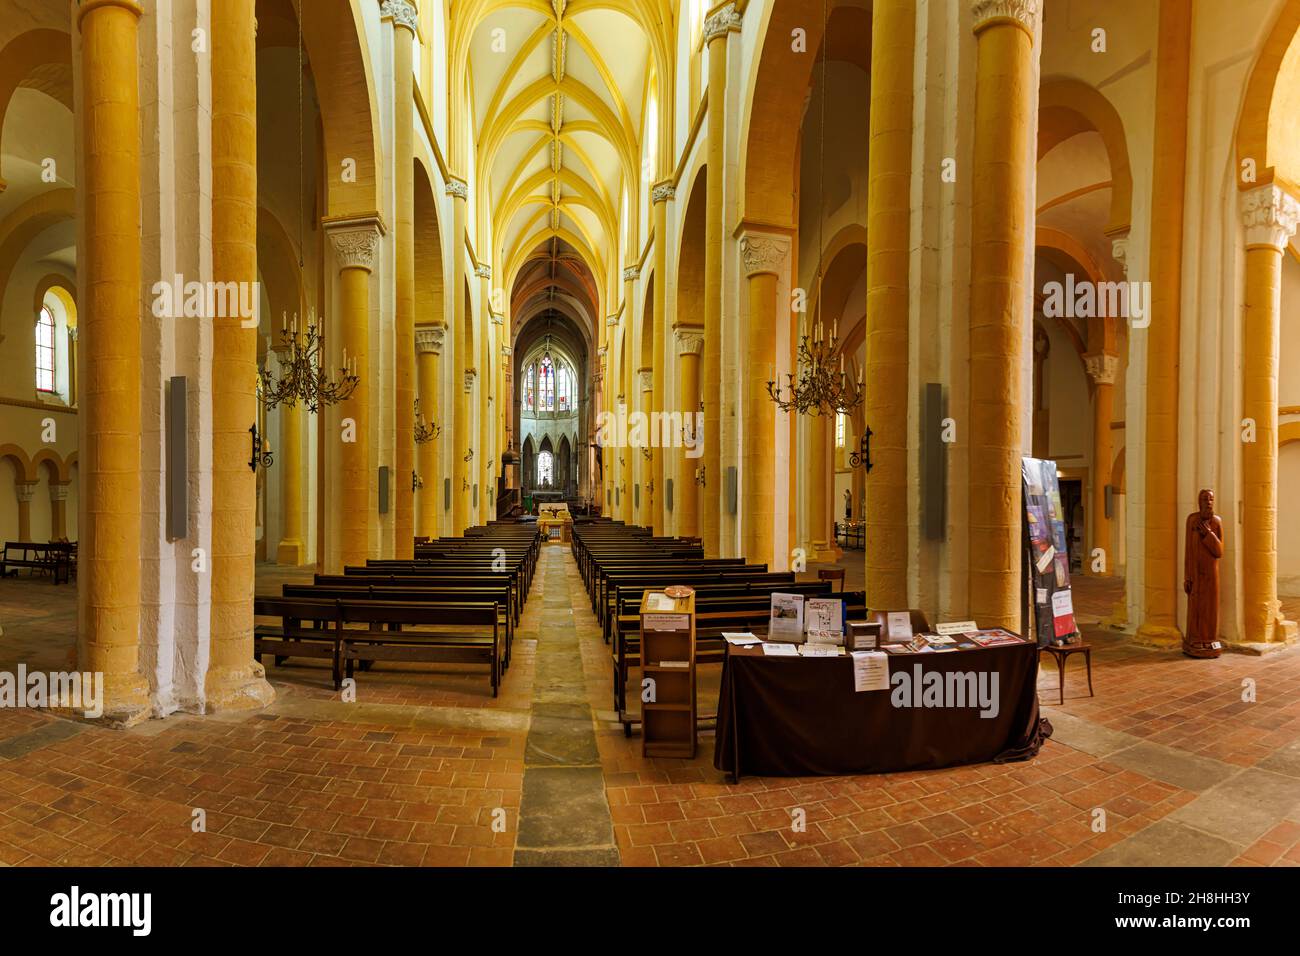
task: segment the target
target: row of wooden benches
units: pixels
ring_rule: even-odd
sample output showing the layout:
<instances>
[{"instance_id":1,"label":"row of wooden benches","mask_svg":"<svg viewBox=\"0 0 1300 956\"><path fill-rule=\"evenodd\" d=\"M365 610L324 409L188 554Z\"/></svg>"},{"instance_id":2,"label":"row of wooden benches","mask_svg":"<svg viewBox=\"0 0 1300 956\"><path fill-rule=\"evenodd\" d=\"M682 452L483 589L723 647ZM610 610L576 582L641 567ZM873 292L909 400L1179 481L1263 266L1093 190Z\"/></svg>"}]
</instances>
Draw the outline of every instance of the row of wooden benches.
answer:
<instances>
[{"instance_id":1,"label":"row of wooden benches","mask_svg":"<svg viewBox=\"0 0 1300 956\"><path fill-rule=\"evenodd\" d=\"M266 619L255 628L255 653L275 656L277 665L292 657L329 659L336 690L345 678L353 678L358 660L365 671L375 661L487 663L493 696L497 696L502 676L509 663L512 640L532 579L541 542L535 526L498 526L460 538L427 543L420 558L410 561L393 560L369 561L365 567L347 567L341 575L316 574L312 584L285 584L279 597L259 597L254 605L257 617Z\"/></svg>"}]
</instances>

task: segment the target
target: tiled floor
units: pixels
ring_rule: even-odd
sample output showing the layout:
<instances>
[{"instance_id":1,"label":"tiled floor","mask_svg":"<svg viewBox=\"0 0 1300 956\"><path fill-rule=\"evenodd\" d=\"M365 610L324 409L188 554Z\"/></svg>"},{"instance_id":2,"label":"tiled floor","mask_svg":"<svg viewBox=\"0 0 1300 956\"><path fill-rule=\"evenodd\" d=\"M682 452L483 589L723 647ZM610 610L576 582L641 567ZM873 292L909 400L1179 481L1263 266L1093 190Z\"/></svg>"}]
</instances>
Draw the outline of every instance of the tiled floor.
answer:
<instances>
[{"instance_id":1,"label":"tiled floor","mask_svg":"<svg viewBox=\"0 0 1300 956\"><path fill-rule=\"evenodd\" d=\"M712 736L704 734L696 760L645 760L613 719L607 651L567 550L546 548L500 696L493 700L481 668L379 668L358 676L358 703L340 703L323 668L293 663L268 669L278 700L263 713L201 718L178 716L115 732L27 710L0 710L0 865L74 863L242 865L475 864L773 865L1300 864L1300 650L1199 661L1134 645L1122 635L1091 626L1096 696L1089 699L1077 659L1070 664L1065 705L1058 708L1055 669L1040 676L1040 694L1056 732L1033 762L881 776L793 779L747 778L732 786L711 766ZM66 667L75 624L74 592L41 582L0 581L0 670ZM1084 620L1106 616L1123 582L1079 580L1076 600ZM716 706L717 668L704 668L700 706L707 713ZM273 591L285 575L264 567L258 585Z\"/></svg>"}]
</instances>

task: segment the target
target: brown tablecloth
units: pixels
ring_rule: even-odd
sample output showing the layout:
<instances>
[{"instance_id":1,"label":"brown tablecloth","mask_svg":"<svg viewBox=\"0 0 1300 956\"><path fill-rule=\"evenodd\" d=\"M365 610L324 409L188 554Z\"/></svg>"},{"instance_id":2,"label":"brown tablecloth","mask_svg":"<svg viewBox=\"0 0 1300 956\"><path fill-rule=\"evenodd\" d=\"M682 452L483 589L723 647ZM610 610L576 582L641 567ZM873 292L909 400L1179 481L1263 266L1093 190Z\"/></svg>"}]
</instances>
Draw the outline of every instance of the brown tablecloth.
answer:
<instances>
[{"instance_id":1,"label":"brown tablecloth","mask_svg":"<svg viewBox=\"0 0 1300 956\"><path fill-rule=\"evenodd\" d=\"M1051 733L1050 723L1040 717L1036 688L1038 646L1026 644L952 652L889 656L890 690L855 692L851 657L819 658L765 656L760 648L730 648L724 665L719 699L714 766L738 778L743 775L794 776L881 773L1031 758ZM997 672L997 716L980 717L980 707L894 707L894 674L904 670L914 679L919 664L922 682L928 672Z\"/></svg>"}]
</instances>

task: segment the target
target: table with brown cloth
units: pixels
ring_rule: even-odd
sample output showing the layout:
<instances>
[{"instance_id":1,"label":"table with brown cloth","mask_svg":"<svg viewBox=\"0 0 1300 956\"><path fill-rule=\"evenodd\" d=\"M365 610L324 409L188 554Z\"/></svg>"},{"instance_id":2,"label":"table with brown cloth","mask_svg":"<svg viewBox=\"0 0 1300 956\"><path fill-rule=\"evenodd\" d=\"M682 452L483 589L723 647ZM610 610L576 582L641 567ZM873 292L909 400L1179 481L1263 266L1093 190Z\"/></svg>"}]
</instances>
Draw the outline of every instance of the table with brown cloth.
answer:
<instances>
[{"instance_id":1,"label":"table with brown cloth","mask_svg":"<svg viewBox=\"0 0 1300 956\"><path fill-rule=\"evenodd\" d=\"M724 664L719 698L714 766L736 779L743 775L792 776L865 774L930 769L985 762L1027 759L1036 754L1052 728L1040 715L1036 688L1038 647L1027 643L949 652L889 655L890 678L902 668L911 676L917 663L927 672L998 672L997 716L980 717L980 707L895 707L890 701L896 689L856 692L852 658L847 654L830 658L767 656L760 647L730 647Z\"/></svg>"}]
</instances>

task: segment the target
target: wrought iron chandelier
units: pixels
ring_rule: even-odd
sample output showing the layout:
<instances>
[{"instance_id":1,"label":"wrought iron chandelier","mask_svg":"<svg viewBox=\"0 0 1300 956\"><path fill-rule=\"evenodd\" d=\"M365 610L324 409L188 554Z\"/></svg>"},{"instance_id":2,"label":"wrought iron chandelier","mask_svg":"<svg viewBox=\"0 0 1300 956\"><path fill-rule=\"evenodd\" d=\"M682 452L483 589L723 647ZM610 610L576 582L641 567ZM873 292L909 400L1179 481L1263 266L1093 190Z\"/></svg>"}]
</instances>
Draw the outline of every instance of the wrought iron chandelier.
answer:
<instances>
[{"instance_id":1,"label":"wrought iron chandelier","mask_svg":"<svg viewBox=\"0 0 1300 956\"><path fill-rule=\"evenodd\" d=\"M793 410L800 414L827 415L846 413L860 405L864 399L863 383L860 377L855 383L845 374L843 353L839 355L838 371L834 368L837 349L837 337L833 331L827 340L818 321L812 337L804 334L799 345L797 363L799 377L797 383L793 374L786 374L787 384L784 388L771 381L766 382L770 399L784 412Z\"/></svg>"},{"instance_id":2,"label":"wrought iron chandelier","mask_svg":"<svg viewBox=\"0 0 1300 956\"><path fill-rule=\"evenodd\" d=\"M415 424L414 433L414 439L417 444L424 444L432 441L440 435L442 427L433 422L425 422L420 413L420 403L417 397L414 403Z\"/></svg>"},{"instance_id":3,"label":"wrought iron chandelier","mask_svg":"<svg viewBox=\"0 0 1300 956\"><path fill-rule=\"evenodd\" d=\"M323 336L314 323L308 322L301 332L296 314L291 322L285 317L281 334L284 347L279 376L273 375L269 368L260 369L258 395L267 409L283 404L292 407L301 401L310 413L317 413L321 407L344 401L351 397L359 383L356 367L356 356L349 359L344 349L342 367L327 374L323 364Z\"/></svg>"}]
</instances>

